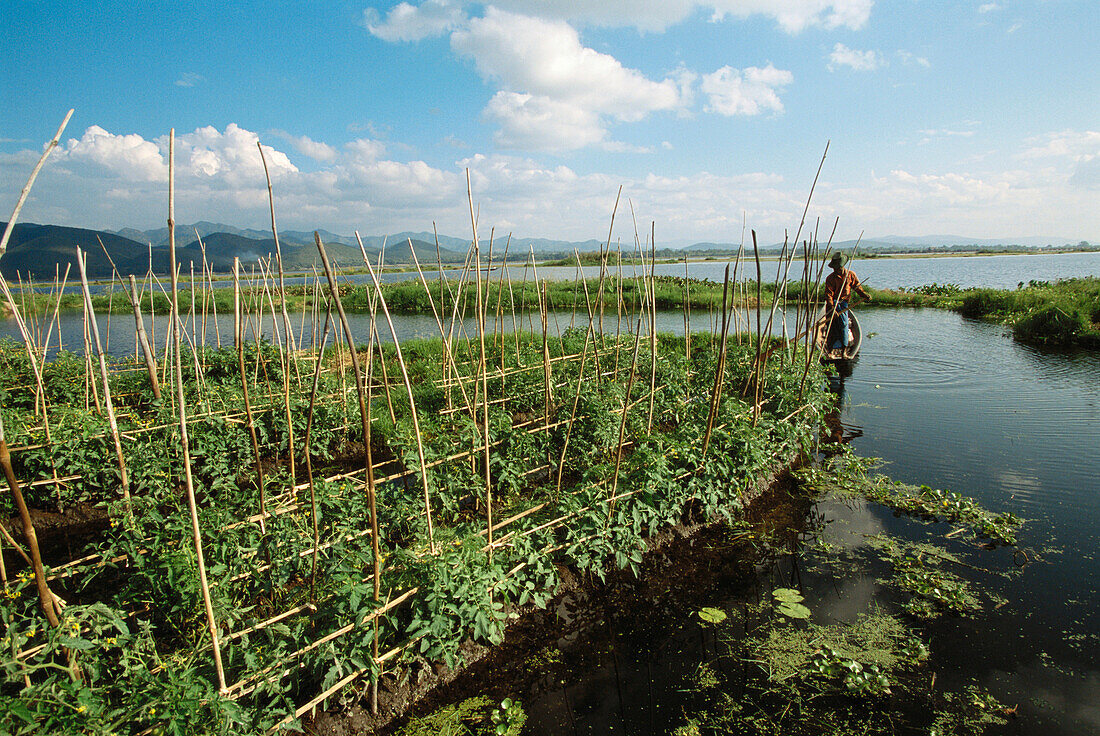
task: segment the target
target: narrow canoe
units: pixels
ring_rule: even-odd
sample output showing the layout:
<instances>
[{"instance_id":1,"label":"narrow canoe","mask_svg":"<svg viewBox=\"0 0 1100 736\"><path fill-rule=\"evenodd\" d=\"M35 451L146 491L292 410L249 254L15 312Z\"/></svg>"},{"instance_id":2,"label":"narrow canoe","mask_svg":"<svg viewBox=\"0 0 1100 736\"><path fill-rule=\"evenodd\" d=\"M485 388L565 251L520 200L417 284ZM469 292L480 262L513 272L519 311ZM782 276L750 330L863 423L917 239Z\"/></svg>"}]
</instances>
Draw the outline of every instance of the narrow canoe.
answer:
<instances>
[{"instance_id":1,"label":"narrow canoe","mask_svg":"<svg viewBox=\"0 0 1100 736\"><path fill-rule=\"evenodd\" d=\"M829 343L836 341L838 332L840 328L840 320L834 320L828 335L826 333L828 315L824 313L820 315L814 325L814 333L815 343L822 356L822 361L836 361L853 360L859 353L862 341L862 331L858 320L854 312L849 308L849 327L851 334L849 345L842 355L831 354L826 348ZM827 342L826 337L832 338Z\"/></svg>"}]
</instances>

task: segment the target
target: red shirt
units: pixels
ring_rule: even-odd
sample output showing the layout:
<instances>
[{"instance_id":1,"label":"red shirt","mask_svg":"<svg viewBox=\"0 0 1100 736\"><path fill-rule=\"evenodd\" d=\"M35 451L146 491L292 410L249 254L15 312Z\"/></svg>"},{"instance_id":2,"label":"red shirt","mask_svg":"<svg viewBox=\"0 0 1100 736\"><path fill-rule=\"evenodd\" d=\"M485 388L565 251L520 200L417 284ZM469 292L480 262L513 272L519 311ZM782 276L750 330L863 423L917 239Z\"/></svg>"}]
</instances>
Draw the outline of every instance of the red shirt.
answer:
<instances>
[{"instance_id":1,"label":"red shirt","mask_svg":"<svg viewBox=\"0 0 1100 736\"><path fill-rule=\"evenodd\" d=\"M839 273L833 272L825 279L825 296L826 302L831 303L839 297L839 301L848 302L853 288L860 293L864 293L859 280L853 271L842 268Z\"/></svg>"}]
</instances>

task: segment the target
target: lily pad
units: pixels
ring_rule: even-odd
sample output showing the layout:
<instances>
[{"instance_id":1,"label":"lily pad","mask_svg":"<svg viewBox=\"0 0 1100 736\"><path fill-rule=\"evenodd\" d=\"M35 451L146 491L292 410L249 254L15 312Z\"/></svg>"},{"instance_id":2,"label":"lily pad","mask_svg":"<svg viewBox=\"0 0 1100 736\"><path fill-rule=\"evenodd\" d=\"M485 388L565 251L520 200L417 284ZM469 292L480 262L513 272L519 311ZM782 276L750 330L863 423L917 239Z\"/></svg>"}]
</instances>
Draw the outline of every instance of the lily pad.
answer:
<instances>
[{"instance_id":1,"label":"lily pad","mask_svg":"<svg viewBox=\"0 0 1100 736\"><path fill-rule=\"evenodd\" d=\"M726 620L727 616L726 612L720 609L711 607L705 607L698 612L699 617L705 622L711 624L719 624Z\"/></svg>"}]
</instances>

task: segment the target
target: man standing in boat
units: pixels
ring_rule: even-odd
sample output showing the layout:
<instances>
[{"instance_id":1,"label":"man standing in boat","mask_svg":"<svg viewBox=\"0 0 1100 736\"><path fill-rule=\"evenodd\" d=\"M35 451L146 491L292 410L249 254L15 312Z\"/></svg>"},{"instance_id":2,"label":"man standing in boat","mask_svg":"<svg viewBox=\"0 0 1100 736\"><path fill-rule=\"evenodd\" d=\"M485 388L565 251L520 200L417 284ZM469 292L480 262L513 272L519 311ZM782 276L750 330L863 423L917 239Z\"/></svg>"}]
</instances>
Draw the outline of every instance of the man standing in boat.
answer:
<instances>
[{"instance_id":1,"label":"man standing in boat","mask_svg":"<svg viewBox=\"0 0 1100 736\"><path fill-rule=\"evenodd\" d=\"M850 322L848 308L849 298L853 290L869 301L873 298L863 288L854 271L844 268L844 255L835 251L828 264L832 271L825 281L825 302L826 314L839 319L839 337L828 346L834 357L844 357L850 344Z\"/></svg>"}]
</instances>

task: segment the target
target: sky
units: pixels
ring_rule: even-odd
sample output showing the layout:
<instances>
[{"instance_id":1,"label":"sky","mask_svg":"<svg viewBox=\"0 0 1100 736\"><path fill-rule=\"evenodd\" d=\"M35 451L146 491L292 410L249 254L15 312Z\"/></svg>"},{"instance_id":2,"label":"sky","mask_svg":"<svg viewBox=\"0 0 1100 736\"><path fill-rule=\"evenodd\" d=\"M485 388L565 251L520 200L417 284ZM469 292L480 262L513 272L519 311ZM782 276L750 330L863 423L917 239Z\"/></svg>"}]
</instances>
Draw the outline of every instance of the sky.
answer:
<instances>
[{"instance_id":1,"label":"sky","mask_svg":"<svg viewBox=\"0 0 1100 736\"><path fill-rule=\"evenodd\" d=\"M0 218L6 219L41 152L70 107L76 111L20 214L20 221L103 229L163 227L167 218L169 135L174 128L176 222L215 221L241 227L271 227L260 142L271 174L278 228L375 235L415 230L470 237L472 199L480 233L569 240L606 239L620 188L613 238L627 244L652 232L657 245L740 241L746 225L768 243L794 236L827 146L804 229L838 237L946 234L974 238L1050 237L1054 242L1100 241L1100 6L1096 0L613 0L500 0L493 5L450 0L394 2L52 2L6 0L0 7L0 100Z\"/></svg>"}]
</instances>

